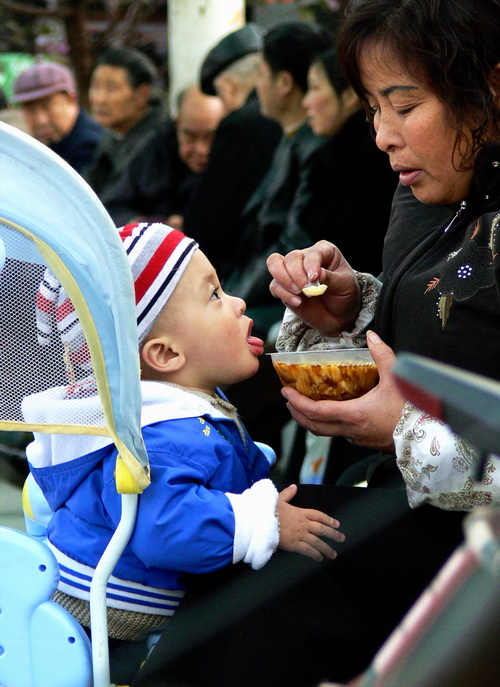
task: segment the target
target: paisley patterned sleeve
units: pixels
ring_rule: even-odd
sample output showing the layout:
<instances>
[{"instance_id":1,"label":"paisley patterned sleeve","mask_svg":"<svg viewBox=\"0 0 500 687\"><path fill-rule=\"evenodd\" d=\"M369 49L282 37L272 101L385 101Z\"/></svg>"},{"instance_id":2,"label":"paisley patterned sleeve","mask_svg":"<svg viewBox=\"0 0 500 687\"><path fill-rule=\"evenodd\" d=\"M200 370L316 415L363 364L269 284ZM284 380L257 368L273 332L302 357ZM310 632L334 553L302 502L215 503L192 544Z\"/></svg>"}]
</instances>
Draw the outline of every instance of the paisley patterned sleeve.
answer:
<instances>
[{"instance_id":1,"label":"paisley patterned sleeve","mask_svg":"<svg viewBox=\"0 0 500 687\"><path fill-rule=\"evenodd\" d=\"M276 350L280 352L289 351L333 349L334 348L357 348L366 346L366 331L374 315L382 283L370 274L355 272L360 286L362 303L360 311L353 330L349 332L345 331L339 337L329 337L323 336L299 319L290 309L286 309L282 324L276 342Z\"/></svg>"},{"instance_id":2,"label":"paisley patterned sleeve","mask_svg":"<svg viewBox=\"0 0 500 687\"><path fill-rule=\"evenodd\" d=\"M480 458L479 453L468 443L452 432L447 425L410 404L406 403L400 420L394 431L394 437L398 466L405 481L409 502L412 508L427 503L446 510L469 510L482 505L500 505L500 458L496 456L488 456L480 483L475 481L475 467Z\"/></svg>"}]
</instances>

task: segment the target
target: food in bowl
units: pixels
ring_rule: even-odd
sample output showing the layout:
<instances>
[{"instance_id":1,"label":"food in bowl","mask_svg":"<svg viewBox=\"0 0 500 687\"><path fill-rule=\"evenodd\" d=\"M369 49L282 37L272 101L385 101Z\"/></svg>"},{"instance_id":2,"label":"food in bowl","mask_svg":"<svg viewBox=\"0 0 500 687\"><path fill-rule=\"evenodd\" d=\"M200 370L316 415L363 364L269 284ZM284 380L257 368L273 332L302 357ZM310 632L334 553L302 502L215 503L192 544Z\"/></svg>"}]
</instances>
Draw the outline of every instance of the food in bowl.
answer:
<instances>
[{"instance_id":1,"label":"food in bowl","mask_svg":"<svg viewBox=\"0 0 500 687\"><path fill-rule=\"evenodd\" d=\"M374 387L378 381L378 370L368 349L341 349L322 351L309 351L289 353L270 353L273 365L283 386L291 386L304 395L314 400L348 400L361 396Z\"/></svg>"}]
</instances>

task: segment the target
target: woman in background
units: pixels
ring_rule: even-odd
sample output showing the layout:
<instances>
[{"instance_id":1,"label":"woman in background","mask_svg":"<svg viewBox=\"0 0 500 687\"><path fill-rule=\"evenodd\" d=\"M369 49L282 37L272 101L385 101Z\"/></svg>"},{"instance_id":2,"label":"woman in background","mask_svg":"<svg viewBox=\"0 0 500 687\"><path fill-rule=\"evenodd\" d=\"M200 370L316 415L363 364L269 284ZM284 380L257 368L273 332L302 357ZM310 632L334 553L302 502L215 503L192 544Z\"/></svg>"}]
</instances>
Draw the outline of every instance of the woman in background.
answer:
<instances>
[{"instance_id":1,"label":"woman in background","mask_svg":"<svg viewBox=\"0 0 500 687\"><path fill-rule=\"evenodd\" d=\"M318 54L308 72L308 90L303 101L312 131L328 140L316 153L309 180L310 196L306 200L298 217L299 225L316 240L327 239L339 247L346 259L356 265L359 270L379 274L382 268L382 253L385 234L388 226L392 200L398 179L388 163L387 156L377 148L366 119L359 97L347 83L341 69L336 50L332 48Z\"/></svg>"}]
</instances>

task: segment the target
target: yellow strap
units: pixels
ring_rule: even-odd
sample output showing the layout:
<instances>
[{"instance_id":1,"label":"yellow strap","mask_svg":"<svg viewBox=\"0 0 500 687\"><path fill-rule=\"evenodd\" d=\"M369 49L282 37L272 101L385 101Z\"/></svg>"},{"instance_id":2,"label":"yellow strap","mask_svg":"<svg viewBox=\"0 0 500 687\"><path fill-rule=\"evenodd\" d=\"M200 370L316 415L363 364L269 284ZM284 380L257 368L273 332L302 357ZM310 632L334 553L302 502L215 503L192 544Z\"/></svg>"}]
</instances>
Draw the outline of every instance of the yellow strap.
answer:
<instances>
[{"instance_id":1,"label":"yellow strap","mask_svg":"<svg viewBox=\"0 0 500 687\"><path fill-rule=\"evenodd\" d=\"M117 492L121 494L138 494L142 492L142 489L138 482L131 473L128 467L119 454L116 461L115 479Z\"/></svg>"},{"instance_id":2,"label":"yellow strap","mask_svg":"<svg viewBox=\"0 0 500 687\"><path fill-rule=\"evenodd\" d=\"M32 508L29 495L29 491L28 480L26 479L23 486L22 493L22 508L24 512L30 519L34 521L35 517Z\"/></svg>"}]
</instances>

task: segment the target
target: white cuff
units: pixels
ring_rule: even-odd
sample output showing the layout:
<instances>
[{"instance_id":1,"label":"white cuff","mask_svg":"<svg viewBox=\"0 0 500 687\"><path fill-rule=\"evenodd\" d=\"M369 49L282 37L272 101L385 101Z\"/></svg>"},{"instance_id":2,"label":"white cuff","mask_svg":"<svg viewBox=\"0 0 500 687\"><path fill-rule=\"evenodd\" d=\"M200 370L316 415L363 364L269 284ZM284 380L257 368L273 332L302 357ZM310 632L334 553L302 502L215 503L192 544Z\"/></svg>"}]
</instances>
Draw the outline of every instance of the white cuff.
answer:
<instances>
[{"instance_id":1,"label":"white cuff","mask_svg":"<svg viewBox=\"0 0 500 687\"><path fill-rule=\"evenodd\" d=\"M233 564L242 561L251 564L252 568L257 570L264 566L277 548L279 541L279 524L276 512L278 493L272 481L268 479L262 479L240 494L226 493L233 509L235 520L235 528L233 554Z\"/></svg>"}]
</instances>

